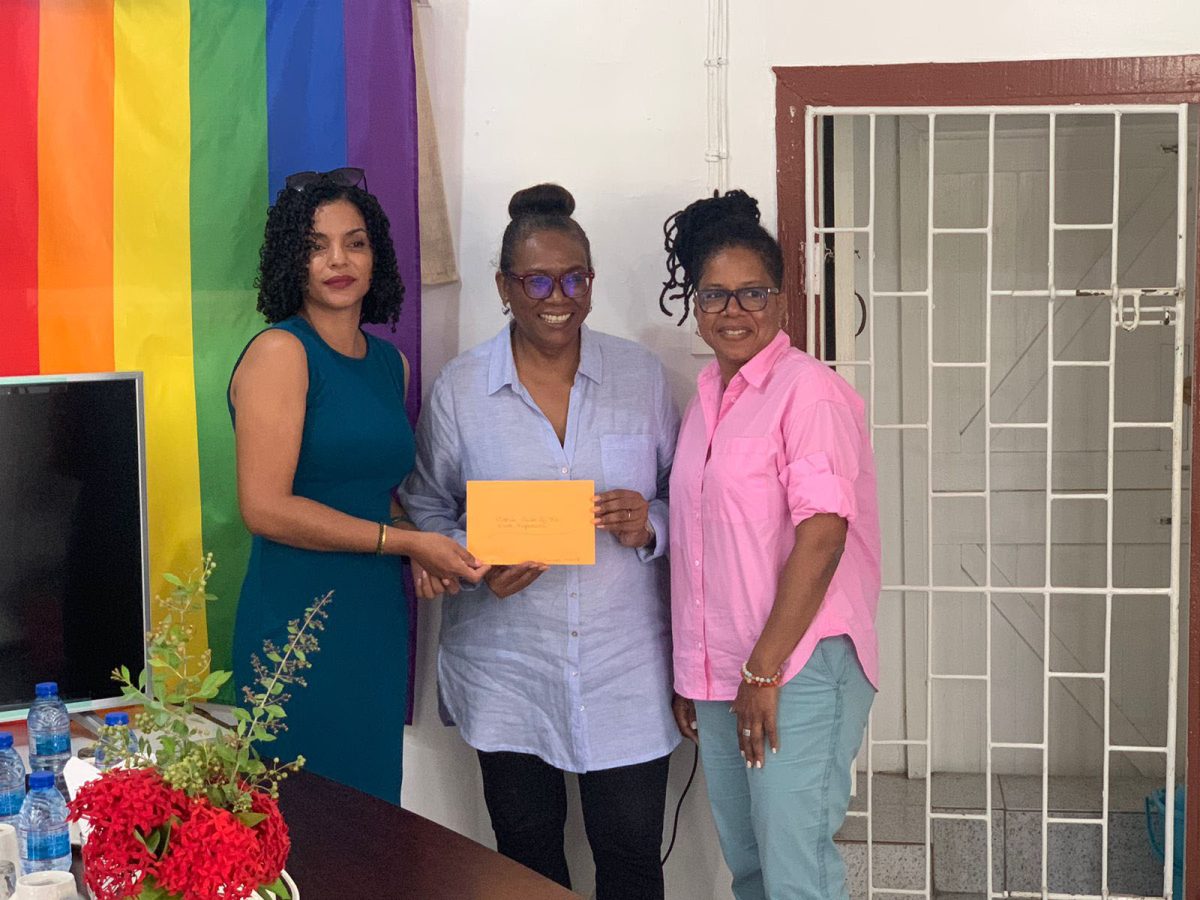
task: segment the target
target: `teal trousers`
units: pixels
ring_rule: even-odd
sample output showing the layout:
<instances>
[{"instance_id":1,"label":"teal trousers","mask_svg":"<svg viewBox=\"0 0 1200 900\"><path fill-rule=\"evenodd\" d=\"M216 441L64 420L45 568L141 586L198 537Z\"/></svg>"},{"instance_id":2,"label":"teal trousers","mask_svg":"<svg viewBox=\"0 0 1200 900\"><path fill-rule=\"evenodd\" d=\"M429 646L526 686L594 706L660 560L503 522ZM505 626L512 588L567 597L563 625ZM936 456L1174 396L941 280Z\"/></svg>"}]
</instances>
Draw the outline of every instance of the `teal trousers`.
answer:
<instances>
[{"instance_id":1,"label":"teal trousers","mask_svg":"<svg viewBox=\"0 0 1200 900\"><path fill-rule=\"evenodd\" d=\"M863 673L850 638L839 636L823 639L802 671L780 689L777 723L780 749L774 755L768 749L762 769L747 769L739 748L736 720L727 701L696 701L701 756L713 815L737 900L840 900L848 897L844 865L832 838L845 818L851 784L851 765L858 751L875 691Z\"/></svg>"}]
</instances>

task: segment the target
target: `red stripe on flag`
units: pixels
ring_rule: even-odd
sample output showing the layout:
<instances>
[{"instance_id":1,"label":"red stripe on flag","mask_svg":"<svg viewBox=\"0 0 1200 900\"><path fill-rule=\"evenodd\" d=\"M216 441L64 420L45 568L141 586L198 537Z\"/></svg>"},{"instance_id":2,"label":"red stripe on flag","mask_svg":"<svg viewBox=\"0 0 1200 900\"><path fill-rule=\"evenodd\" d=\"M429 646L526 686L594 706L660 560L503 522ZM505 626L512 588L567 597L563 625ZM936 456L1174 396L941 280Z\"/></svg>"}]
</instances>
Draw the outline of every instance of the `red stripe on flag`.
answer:
<instances>
[{"instance_id":1,"label":"red stripe on flag","mask_svg":"<svg viewBox=\"0 0 1200 900\"><path fill-rule=\"evenodd\" d=\"M0 376L38 372L37 270L38 266L37 98L39 31L39 7L36 0L18 0L6 6L0 21L0 46L5 49L5 75L0 81L0 104L6 124L3 150L0 154L0 182L5 196L0 205Z\"/></svg>"}]
</instances>

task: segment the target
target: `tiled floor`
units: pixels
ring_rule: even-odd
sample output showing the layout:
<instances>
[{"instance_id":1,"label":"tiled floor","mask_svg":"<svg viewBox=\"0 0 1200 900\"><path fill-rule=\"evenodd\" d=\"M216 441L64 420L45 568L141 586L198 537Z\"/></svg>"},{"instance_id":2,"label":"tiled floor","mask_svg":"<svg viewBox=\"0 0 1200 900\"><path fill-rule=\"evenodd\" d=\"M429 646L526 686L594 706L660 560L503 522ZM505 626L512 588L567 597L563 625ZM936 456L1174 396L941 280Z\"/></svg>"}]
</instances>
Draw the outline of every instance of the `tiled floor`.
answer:
<instances>
[{"instance_id":1,"label":"tiled floor","mask_svg":"<svg viewBox=\"0 0 1200 900\"><path fill-rule=\"evenodd\" d=\"M884 774L875 776L872 783L874 856L873 863L874 885L878 888L921 889L925 880L925 781ZM1040 776L994 776L992 783L993 890L1037 890L1041 883L1041 808L1043 784ZM1145 796L1162 785L1153 779L1114 778L1110 786L1109 847L1109 887L1112 892L1146 896L1161 895L1162 866L1148 847L1143 803ZM932 870L935 897L952 900L981 897L986 889L986 827L983 821L934 820ZM1050 890L1067 893L1100 893L1101 829L1092 825L1052 825L1048 841L1048 878ZM986 808L985 778L981 775L935 774L930 787L932 809L944 812L980 812ZM1100 778L1054 777L1047 783L1051 814L1099 818ZM849 816L838 837L846 860L851 897L865 897L867 876L866 819ZM866 810L866 782L859 777L859 796L852 799L851 810Z\"/></svg>"}]
</instances>

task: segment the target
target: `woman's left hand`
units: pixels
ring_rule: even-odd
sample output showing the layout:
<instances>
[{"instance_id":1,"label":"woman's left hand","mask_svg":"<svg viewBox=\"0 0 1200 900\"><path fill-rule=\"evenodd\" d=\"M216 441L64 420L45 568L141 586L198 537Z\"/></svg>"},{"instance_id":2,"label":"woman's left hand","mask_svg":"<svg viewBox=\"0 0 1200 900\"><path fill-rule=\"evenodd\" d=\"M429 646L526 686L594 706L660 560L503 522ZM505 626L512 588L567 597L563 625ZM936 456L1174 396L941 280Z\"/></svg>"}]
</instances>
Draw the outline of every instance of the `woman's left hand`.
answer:
<instances>
[{"instance_id":1,"label":"woman's left hand","mask_svg":"<svg viewBox=\"0 0 1200 900\"><path fill-rule=\"evenodd\" d=\"M417 562L412 561L410 566L418 600L432 600L442 595L445 589L441 583L428 574L426 570Z\"/></svg>"},{"instance_id":2,"label":"woman's left hand","mask_svg":"<svg viewBox=\"0 0 1200 900\"><path fill-rule=\"evenodd\" d=\"M649 502L639 493L631 490L617 489L598 494L594 499L594 522L597 528L608 531L625 547L638 548L645 546L651 539L651 532L647 529Z\"/></svg>"},{"instance_id":3,"label":"woman's left hand","mask_svg":"<svg viewBox=\"0 0 1200 900\"><path fill-rule=\"evenodd\" d=\"M735 714L740 749L748 767L761 768L765 761L768 742L774 753L779 747L776 725L779 691L779 687L766 687L750 686L743 682L739 686L738 692L730 710Z\"/></svg>"}]
</instances>

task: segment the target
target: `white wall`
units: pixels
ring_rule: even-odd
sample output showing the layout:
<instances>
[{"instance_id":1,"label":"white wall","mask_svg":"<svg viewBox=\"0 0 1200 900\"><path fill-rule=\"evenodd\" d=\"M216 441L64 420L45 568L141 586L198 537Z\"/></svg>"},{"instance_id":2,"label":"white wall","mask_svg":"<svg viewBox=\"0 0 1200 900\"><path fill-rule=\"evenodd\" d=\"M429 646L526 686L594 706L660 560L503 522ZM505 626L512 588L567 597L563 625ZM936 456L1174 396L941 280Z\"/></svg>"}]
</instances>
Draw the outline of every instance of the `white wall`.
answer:
<instances>
[{"instance_id":1,"label":"white wall","mask_svg":"<svg viewBox=\"0 0 1200 900\"><path fill-rule=\"evenodd\" d=\"M433 0L419 11L462 284L425 290L424 371L427 386L445 360L495 333L502 322L491 276L511 192L541 180L559 180L576 194L579 220L591 235L598 276L592 325L644 342L663 357L681 404L702 361L691 355L690 327L676 328L656 308L663 270L661 222L670 213L704 192L706 3L699 0L530 0L517 4L494 0ZM1125 0L998 0L994 2L849 0L820 5L789 0L730 0L730 182L760 197L768 223L775 218L774 81L770 66L1200 53L1200 6L1189 0L1132 4ZM405 805L483 842L492 840L474 760L456 734L437 722L431 665L439 610L431 603L423 609L416 723L406 737ZM669 896L694 900L730 897L700 778L685 803L680 841L667 871ZM578 890L590 891L586 844L575 819L568 835ZM671 808L690 766L690 748L677 757L671 781Z\"/></svg>"}]
</instances>

